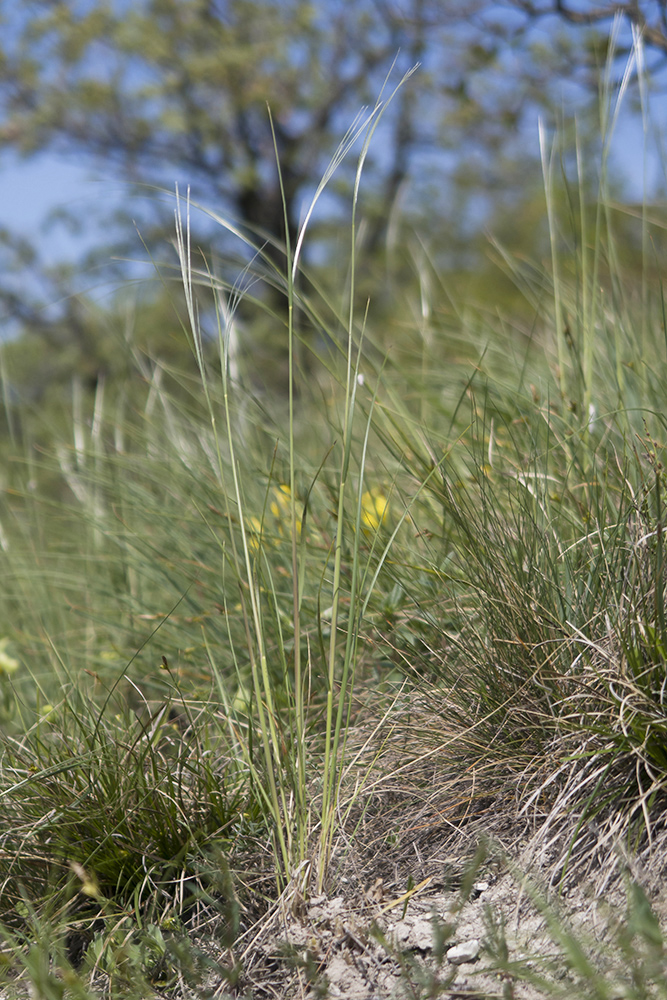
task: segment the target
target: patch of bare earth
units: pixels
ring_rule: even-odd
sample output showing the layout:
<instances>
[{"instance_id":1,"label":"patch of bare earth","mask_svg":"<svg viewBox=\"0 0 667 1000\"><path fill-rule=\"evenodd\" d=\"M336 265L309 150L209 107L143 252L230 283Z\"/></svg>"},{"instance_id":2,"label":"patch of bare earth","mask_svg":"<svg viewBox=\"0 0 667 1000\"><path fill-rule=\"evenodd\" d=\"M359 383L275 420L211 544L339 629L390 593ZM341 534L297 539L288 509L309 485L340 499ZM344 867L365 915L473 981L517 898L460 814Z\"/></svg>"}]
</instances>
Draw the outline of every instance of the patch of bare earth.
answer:
<instances>
[{"instance_id":1,"label":"patch of bare earth","mask_svg":"<svg viewBox=\"0 0 667 1000\"><path fill-rule=\"evenodd\" d=\"M552 991L563 996L572 974L560 956L564 945L553 924L570 927L605 975L603 954L626 915L626 889L628 877L642 885L664 927L667 908L660 890L667 867L667 814L656 799L651 834L638 837L631 856L628 851L629 813L620 800L592 822L584 822L584 796L574 794L580 781L584 790L595 777L595 757L589 753L584 766L563 770L558 781L549 782L528 767L482 766L476 772L448 739L445 750L420 756L414 745L397 754L396 745L365 774L365 793L357 797L341 828L331 861L327 893L316 894L303 871L268 913L246 930L235 954L243 970L235 993L219 982L215 995L291 1000L325 998L353 1000L430 997L497 997L506 1000L536 1000ZM623 971L614 958L612 978ZM523 973L511 975L512 964Z\"/></svg>"},{"instance_id":2,"label":"patch of bare earth","mask_svg":"<svg viewBox=\"0 0 667 1000\"><path fill-rule=\"evenodd\" d=\"M559 965L559 943L550 935L547 916L532 896L536 881L527 884L521 877L502 869L497 859L478 871L473 885L445 890L434 888L430 879L397 895L379 882L337 895L323 894L306 900L294 889L285 893L278 906L256 926L243 954L244 973L237 992L227 992L224 984L208 983L217 997L244 996L312 1000L319 998L366 1000L417 997L496 997L506 1000L537 1000L545 995L544 990L497 970L498 948L506 948L505 961L542 971L545 958L553 959L548 975L556 987L565 987L568 974L564 963ZM600 900L588 885L579 885L551 901L552 911L587 940L603 942L608 934L610 917L623 915L624 899L620 886ZM661 900L654 900L664 910Z\"/></svg>"}]
</instances>

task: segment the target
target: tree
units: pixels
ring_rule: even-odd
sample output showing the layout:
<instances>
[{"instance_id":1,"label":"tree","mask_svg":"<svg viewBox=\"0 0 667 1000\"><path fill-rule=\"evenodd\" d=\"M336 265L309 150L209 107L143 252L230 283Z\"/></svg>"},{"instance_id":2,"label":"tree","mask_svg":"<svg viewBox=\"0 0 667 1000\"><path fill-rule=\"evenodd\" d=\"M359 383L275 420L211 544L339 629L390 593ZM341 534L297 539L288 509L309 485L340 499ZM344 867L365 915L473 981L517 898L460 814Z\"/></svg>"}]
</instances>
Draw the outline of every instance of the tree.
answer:
<instances>
[{"instance_id":1,"label":"tree","mask_svg":"<svg viewBox=\"0 0 667 1000\"><path fill-rule=\"evenodd\" d=\"M472 232L485 224L497 192L502 191L504 204L522 204L528 176L539 186L539 166L529 166L528 143L536 153L534 111L561 105L556 81L572 78L575 67L585 65L591 39L562 0L509 0L504 4L480 0L22 0L0 0L0 148L31 157L47 151L103 164L136 188L191 186L193 197L279 245L285 240L284 213L275 160L279 158L287 210L287 234L293 242L300 216L340 139L363 103L372 106L415 64L421 69L396 93L372 145L365 174L364 196L366 255L382 246L393 207L400 202L404 214L418 219L458 268ZM52 313L36 310L25 290L0 278L0 296L6 311L47 338L53 330ZM340 168L326 202L329 219L347 217L354 164L352 158ZM142 232L172 230L172 213L150 198ZM75 309L57 317L58 335L78 329ZM553 14L548 39L534 30L548 12ZM637 2L611 6L640 11L643 5Z\"/></svg>"},{"instance_id":2,"label":"tree","mask_svg":"<svg viewBox=\"0 0 667 1000\"><path fill-rule=\"evenodd\" d=\"M622 3L617 0L595 3L587 3L583 9L563 0L511 0L515 7L533 21L554 15L573 26L597 29L598 37L608 40L611 23L615 19L621 19L641 35L644 45L655 54L656 60L651 68L657 73L665 67L667 56L667 0L628 0ZM617 46L617 58L623 63L632 51L632 37L628 36Z\"/></svg>"},{"instance_id":3,"label":"tree","mask_svg":"<svg viewBox=\"0 0 667 1000\"><path fill-rule=\"evenodd\" d=\"M130 182L171 187L178 176L191 185L195 196L232 212L238 220L277 239L284 239L283 209L275 167L274 136L281 167L291 237L297 227L302 191L314 182L332 148L332 135L339 133L362 100L371 100L398 51L401 68L421 60L429 17L425 0L411 0L407 16L399 16L387 5L344 1L320 6L301 0L266 2L251 0L145 0L134 3L29 2L20 6L5 0L1 7L7 30L0 63L0 140L28 156L46 148L113 163ZM405 177L415 133L409 109L413 98L407 89L399 96L387 168L382 171L383 201L390 202Z\"/></svg>"},{"instance_id":4,"label":"tree","mask_svg":"<svg viewBox=\"0 0 667 1000\"><path fill-rule=\"evenodd\" d=\"M317 183L338 141L362 104L373 105L393 66L389 88L409 68L421 63L420 73L397 93L370 156L367 186L373 193L368 242L371 250L380 244L389 210L402 190L436 161L443 174L442 152L466 146L466 159L485 164L485 181L488 186L494 151L517 141L527 107L545 101L544 66L523 58L521 76L512 78L511 53L524 43L515 23L495 16L496 5L480 0L134 0L27 0L0 0L4 36L0 46L0 145L30 156L46 150L103 162L131 182L173 188L174 180L191 185L194 197L277 240L284 240L283 206L275 168L276 144L287 204L289 236L294 237L304 199ZM351 175L349 166L333 192L346 196ZM564 52L556 51L547 71L563 71Z\"/></svg>"}]
</instances>

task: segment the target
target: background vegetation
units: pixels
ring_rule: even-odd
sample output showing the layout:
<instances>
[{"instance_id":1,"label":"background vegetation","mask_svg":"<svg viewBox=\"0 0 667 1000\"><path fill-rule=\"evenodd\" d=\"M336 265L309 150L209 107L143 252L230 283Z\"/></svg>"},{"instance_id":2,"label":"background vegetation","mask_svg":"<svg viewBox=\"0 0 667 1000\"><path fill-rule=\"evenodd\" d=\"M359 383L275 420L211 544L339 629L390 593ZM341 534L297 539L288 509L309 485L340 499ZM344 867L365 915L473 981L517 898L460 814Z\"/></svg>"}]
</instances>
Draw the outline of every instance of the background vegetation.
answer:
<instances>
[{"instance_id":1,"label":"background vegetation","mask_svg":"<svg viewBox=\"0 0 667 1000\"><path fill-rule=\"evenodd\" d=\"M610 40L601 9L584 20L560 5L541 46L533 33L544 14L530 5L410 5L212 4L186 1L143 5L33 4L7 9L2 74L4 142L30 155L57 147L110 161L140 191L182 178L168 257L161 199L140 201L143 247L156 266L154 287L136 298L128 287L107 303L76 294L53 310L16 287L22 268L50 287L69 276L41 273L33 250L8 233L4 300L17 335L3 346L0 646L0 911L5 979L15 992L28 982L35 996L271 993L262 953L248 948L278 904L294 912L317 893L353 892L397 869L396 896L416 883L405 856L436 841L451 844L450 884L458 884L480 834L501 835L500 818L551 855L547 879L556 888L585 878L599 890L638 870L625 924L609 935L613 979L546 909L572 993L635 996L665 991L661 928L646 899L663 877L665 792L664 433L666 334L660 271L662 228L657 208L624 204L609 166L614 125L634 86L649 136L646 56L664 49L660 6L622 5ZM580 126L542 129L530 164L522 131L536 102L549 112L548 87L574 65L585 83L597 65L602 86L595 102L580 90ZM487 951L505 980L555 992L552 970L510 964L500 928L490 926ZM447 977L420 985L406 965L406 988L444 992ZM480 230L491 222L497 232L482 263ZM623 30L643 26L628 63ZM508 75L512 51L521 53L521 76ZM451 160L456 137L465 137L464 158Z\"/></svg>"},{"instance_id":2,"label":"background vegetation","mask_svg":"<svg viewBox=\"0 0 667 1000\"><path fill-rule=\"evenodd\" d=\"M488 291L489 301L517 308L513 285L488 266L488 231L515 252L541 256L548 248L535 137L537 113L569 135L577 113L579 154L587 161L599 160L602 143L597 106L600 85L622 80L634 28L643 30L646 59L657 87L666 45L662 3L580 5L472 0L462 3L401 2L261 3L190 0L129 3L93 0L0 4L3 28L0 56L0 145L7 153L36 161L50 155L92 166L110 193L123 185L123 198L99 198L81 213L62 207L50 223L73 227L84 239L101 232L87 261L46 267L43 247L27 243L24 232L2 232L3 263L0 293L9 330L25 336L12 378L14 390L33 403L68 386L72 368L91 389L98 377L115 378L116 338L134 326L140 341L171 355L183 347L173 336L163 284L147 278L139 293L122 282L119 303L99 295L100 284L147 275L135 263L146 255L135 230L152 258L171 268L174 182L198 203L233 220L247 237L272 248L270 263L280 266L286 231L292 240L335 148L357 113L419 64L409 86L400 88L382 119L367 157L358 238L363 251L359 290L386 302L387 273L409 286L415 271L401 251L412 240L425 246L440 273L449 273L458 303ZM345 158L316 209L305 254L331 289L337 289L347 266L345 227L354 177L353 159ZM238 278L240 247L202 211L191 218L194 245L206 246L210 269L231 284ZM256 314L242 338L263 380L275 376L280 336ZM630 261L638 260L632 228L623 241ZM595 199L595 172L588 172L586 198ZM629 111L639 94L634 84L623 107ZM608 178L610 198L622 196L617 181ZM275 170L276 149L282 166L282 191ZM268 264L262 275L265 286L274 286ZM563 157L571 157L574 144L563 142Z\"/></svg>"}]
</instances>

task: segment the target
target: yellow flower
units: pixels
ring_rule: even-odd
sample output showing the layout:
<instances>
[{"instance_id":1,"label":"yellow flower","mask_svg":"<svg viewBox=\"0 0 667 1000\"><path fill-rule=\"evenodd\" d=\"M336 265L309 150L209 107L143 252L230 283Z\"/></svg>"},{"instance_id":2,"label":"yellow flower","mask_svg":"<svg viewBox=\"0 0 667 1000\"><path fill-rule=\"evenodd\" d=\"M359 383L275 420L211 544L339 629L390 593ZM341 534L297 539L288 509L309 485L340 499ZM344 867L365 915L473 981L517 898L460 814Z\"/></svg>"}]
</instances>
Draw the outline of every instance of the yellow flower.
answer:
<instances>
[{"instance_id":1,"label":"yellow flower","mask_svg":"<svg viewBox=\"0 0 667 1000\"><path fill-rule=\"evenodd\" d=\"M248 548L252 554L256 554L259 550L262 531L262 524L260 519L254 516L250 516L247 521L248 537Z\"/></svg>"},{"instance_id":2,"label":"yellow flower","mask_svg":"<svg viewBox=\"0 0 667 1000\"><path fill-rule=\"evenodd\" d=\"M389 512L389 504L386 497L379 488L375 487L370 490L363 493L361 500L361 521L362 529L367 532L373 532L377 531L379 527L385 523Z\"/></svg>"},{"instance_id":3,"label":"yellow flower","mask_svg":"<svg viewBox=\"0 0 667 1000\"><path fill-rule=\"evenodd\" d=\"M3 674L10 675L17 671L20 665L19 661L12 657L6 652L6 648L10 641L8 638L0 639L0 676Z\"/></svg>"},{"instance_id":4,"label":"yellow flower","mask_svg":"<svg viewBox=\"0 0 667 1000\"><path fill-rule=\"evenodd\" d=\"M275 498L270 505L270 511L275 518L279 519L285 516L289 513L291 500L291 491L289 485L282 484L278 487L274 487L272 491Z\"/></svg>"},{"instance_id":5,"label":"yellow flower","mask_svg":"<svg viewBox=\"0 0 667 1000\"><path fill-rule=\"evenodd\" d=\"M272 491L275 499L270 504L270 511L274 518L280 522L287 521L290 515L292 494L289 486L282 483L279 487L274 487ZM296 521L297 537L300 537L301 531L301 519L297 517ZM282 534L282 526L279 524L279 530Z\"/></svg>"}]
</instances>

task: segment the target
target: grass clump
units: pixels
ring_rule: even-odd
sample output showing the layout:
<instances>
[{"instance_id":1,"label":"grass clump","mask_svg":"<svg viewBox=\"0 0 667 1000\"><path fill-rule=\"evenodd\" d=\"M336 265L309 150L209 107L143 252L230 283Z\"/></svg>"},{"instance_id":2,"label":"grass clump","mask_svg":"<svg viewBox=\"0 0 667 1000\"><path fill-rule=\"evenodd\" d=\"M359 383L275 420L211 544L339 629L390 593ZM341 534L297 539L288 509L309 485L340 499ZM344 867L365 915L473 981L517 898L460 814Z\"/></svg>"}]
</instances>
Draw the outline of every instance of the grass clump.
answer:
<instances>
[{"instance_id":1,"label":"grass clump","mask_svg":"<svg viewBox=\"0 0 667 1000\"><path fill-rule=\"evenodd\" d=\"M503 257L536 310L533 330L513 330L481 311L454 312L425 293L438 284L420 259L418 338L395 355L374 336L372 309L355 309L356 204L364 160L381 105L345 138L339 156L362 140L351 230L351 279L339 307L328 300L300 266L310 214L281 274L274 254L253 245L259 272L287 303L272 319L284 332L289 357L287 394L275 400L252 394L242 360L233 352L236 292L194 259L189 233L190 202L178 201L176 249L185 295L184 329L197 363L197 379L137 357L145 395L130 421L99 392L90 421L75 415L71 438L20 468L0 510L3 576L0 676L3 735L0 768L0 905L6 967L42 995L116 995L286 989L275 928L298 920L332 936L337 925L325 908L338 893L369 923L429 891L453 891L463 882L482 835L495 837L513 859L564 893L582 880L601 893L633 871L628 914L612 931L621 955L642 954L630 975L637 998L660 989L661 930L646 900L662 873L667 772L665 699L667 652L664 607L664 394L667 363L663 309L643 287L641 339L632 323L635 289L615 267L614 230L601 208L591 250L583 201L573 248L564 245L552 210L551 266L540 272ZM543 915L588 995L612 996L603 965L591 965L545 903ZM558 980L516 965L490 915L489 946L506 985L524 980L545 996L559 993ZM290 944L296 975L320 989L334 938ZM396 958L415 996L454 988L455 971L434 975ZM433 360L451 352L455 329L462 359L433 373ZM372 947L349 926L335 947ZM439 959L443 965L454 925L442 937ZM474 874L498 875L497 860ZM297 362L312 354L303 380ZM545 155L548 194L555 184Z\"/></svg>"}]
</instances>

